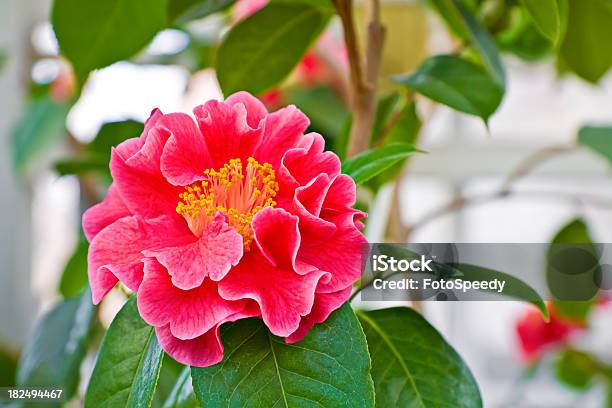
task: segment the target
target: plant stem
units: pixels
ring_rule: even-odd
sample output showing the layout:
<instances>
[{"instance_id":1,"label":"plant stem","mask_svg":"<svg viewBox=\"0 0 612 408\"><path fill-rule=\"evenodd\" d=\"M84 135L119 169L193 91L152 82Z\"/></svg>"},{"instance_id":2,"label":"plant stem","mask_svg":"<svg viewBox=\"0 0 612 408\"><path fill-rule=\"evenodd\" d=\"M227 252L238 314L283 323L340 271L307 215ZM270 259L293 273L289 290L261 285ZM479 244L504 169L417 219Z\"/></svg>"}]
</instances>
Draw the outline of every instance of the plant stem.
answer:
<instances>
[{"instance_id":1,"label":"plant stem","mask_svg":"<svg viewBox=\"0 0 612 408\"><path fill-rule=\"evenodd\" d=\"M353 11L353 0L333 0L341 20L348 54L350 71L350 91L353 110L353 122L347 148L347 157L351 157L368 149L370 140L372 125L375 118L377 85L381 62L385 35L385 29L380 20L380 7L379 0L368 0L366 10L367 34L365 52L365 60L361 57L355 29Z\"/></svg>"}]
</instances>

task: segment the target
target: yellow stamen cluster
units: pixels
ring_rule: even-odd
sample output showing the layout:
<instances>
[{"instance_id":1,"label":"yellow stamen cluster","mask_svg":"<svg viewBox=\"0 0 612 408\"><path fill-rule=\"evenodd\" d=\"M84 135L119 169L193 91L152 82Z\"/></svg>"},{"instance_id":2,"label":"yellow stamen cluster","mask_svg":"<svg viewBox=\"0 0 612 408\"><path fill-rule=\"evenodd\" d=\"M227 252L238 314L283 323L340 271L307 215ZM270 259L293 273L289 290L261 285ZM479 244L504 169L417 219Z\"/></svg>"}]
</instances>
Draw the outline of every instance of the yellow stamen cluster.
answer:
<instances>
[{"instance_id":1,"label":"yellow stamen cluster","mask_svg":"<svg viewBox=\"0 0 612 408\"><path fill-rule=\"evenodd\" d=\"M206 179L185 188L185 192L179 194L179 201L176 208L176 212L184 216L193 232L198 235L202 233L203 229L212 219L217 212L222 212L228 216L230 225L243 236L244 248L248 252L253 239L253 234L251 223L254 215L265 207L277 205L274 200L279 188L272 165L268 163L261 164L250 156L244 169L240 159L232 159L218 170L208 169L204 171Z\"/></svg>"}]
</instances>

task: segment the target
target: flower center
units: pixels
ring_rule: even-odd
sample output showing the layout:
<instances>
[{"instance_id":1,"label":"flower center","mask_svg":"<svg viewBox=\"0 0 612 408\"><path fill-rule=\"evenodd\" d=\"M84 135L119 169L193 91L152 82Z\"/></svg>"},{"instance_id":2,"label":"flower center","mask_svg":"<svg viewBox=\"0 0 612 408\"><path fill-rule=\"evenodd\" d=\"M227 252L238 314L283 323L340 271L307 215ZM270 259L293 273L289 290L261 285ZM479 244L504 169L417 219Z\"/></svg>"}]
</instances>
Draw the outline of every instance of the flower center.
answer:
<instances>
[{"instance_id":1,"label":"flower center","mask_svg":"<svg viewBox=\"0 0 612 408\"><path fill-rule=\"evenodd\" d=\"M206 179L186 187L184 192L179 195L179 201L176 208L176 212L184 217L193 233L200 237L205 227L213 220L216 213L220 211L228 216L230 225L243 236L244 250L249 251L253 238L251 223L254 215L263 208L276 205L274 199L279 189L272 166L268 163L261 164L249 156L245 169L240 159L232 159L217 171L213 169L205 170Z\"/></svg>"}]
</instances>

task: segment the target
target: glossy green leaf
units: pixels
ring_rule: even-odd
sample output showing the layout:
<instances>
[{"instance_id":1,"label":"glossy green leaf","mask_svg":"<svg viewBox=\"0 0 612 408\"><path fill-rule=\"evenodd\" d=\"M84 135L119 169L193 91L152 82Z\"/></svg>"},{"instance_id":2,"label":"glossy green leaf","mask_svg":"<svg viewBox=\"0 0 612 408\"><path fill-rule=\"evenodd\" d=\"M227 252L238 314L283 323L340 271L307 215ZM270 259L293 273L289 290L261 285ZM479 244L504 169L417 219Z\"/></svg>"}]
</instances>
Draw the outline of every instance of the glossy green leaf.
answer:
<instances>
[{"instance_id":1,"label":"glossy green leaf","mask_svg":"<svg viewBox=\"0 0 612 408\"><path fill-rule=\"evenodd\" d=\"M157 340L154 329L143 321L139 314L135 297L131 297L115 317L108 330L103 340L87 390L85 398L85 407L149 407L156 387L162 361L163 352Z\"/></svg>"},{"instance_id":2,"label":"glossy green leaf","mask_svg":"<svg viewBox=\"0 0 612 408\"><path fill-rule=\"evenodd\" d=\"M593 242L586 224L580 219L575 219L563 226L551 241L551 245L546 255L546 280L554 300L553 304L556 311L565 317L577 321L585 321L591 309L597 293L596 276L601 270L599 249Z\"/></svg>"},{"instance_id":3,"label":"glossy green leaf","mask_svg":"<svg viewBox=\"0 0 612 408\"><path fill-rule=\"evenodd\" d=\"M599 127L587 126L580 129L578 136L578 144L585 146L606 158L612 164L612 127Z\"/></svg>"},{"instance_id":4,"label":"glossy green leaf","mask_svg":"<svg viewBox=\"0 0 612 408\"><path fill-rule=\"evenodd\" d=\"M90 71L107 66L115 62L129 58L145 47L159 31L166 27L166 0L116 0L94 1L70 0L54 0L51 20L62 53L72 64L76 75L82 84Z\"/></svg>"},{"instance_id":5,"label":"glossy green leaf","mask_svg":"<svg viewBox=\"0 0 612 408\"><path fill-rule=\"evenodd\" d=\"M89 246L87 241L83 236L78 242L73 252L64 269L60 283L60 293L66 298L79 294L87 284L87 255Z\"/></svg>"},{"instance_id":6,"label":"glossy green leaf","mask_svg":"<svg viewBox=\"0 0 612 408\"><path fill-rule=\"evenodd\" d=\"M225 348L225 360L217 365L205 368L192 368L193 387L201 404L209 408L254 406L261 407L290 407L313 406L334 408L339 406L364 407L374 407L374 396L366 340L358 321L349 305L346 304L331 315L326 322L315 326L303 340L294 344L286 344L284 339L271 335L264 324L259 319L247 319L222 327L222 338Z\"/></svg>"},{"instance_id":7,"label":"glossy green leaf","mask_svg":"<svg viewBox=\"0 0 612 408\"><path fill-rule=\"evenodd\" d=\"M58 406L62 403L70 400L75 393L79 380L79 368L85 356L88 337L95 309L91 301L91 294L88 289L81 296L75 297L62 301L40 319L32 336L30 336L22 352L17 371L17 383L19 387L51 388L56 389L60 388L64 390L61 401L49 402L49 406Z\"/></svg>"},{"instance_id":8,"label":"glossy green leaf","mask_svg":"<svg viewBox=\"0 0 612 408\"><path fill-rule=\"evenodd\" d=\"M235 25L226 36L218 50L215 66L221 88L226 96L242 89L255 94L260 93L284 80L298 63L311 44L328 22L330 15L320 8L302 4L273 3Z\"/></svg>"},{"instance_id":9,"label":"glossy green leaf","mask_svg":"<svg viewBox=\"0 0 612 408\"><path fill-rule=\"evenodd\" d=\"M203 18L209 15L222 11L230 6L234 4L235 0L168 0L168 10L167 12L168 22L172 24L182 24L195 19Z\"/></svg>"},{"instance_id":10,"label":"glossy green leaf","mask_svg":"<svg viewBox=\"0 0 612 408\"><path fill-rule=\"evenodd\" d=\"M70 104L66 103L60 104L45 96L33 100L27 106L23 115L20 119L13 131L11 143L13 163L16 168L21 170L25 169L27 165L65 137L65 120L70 108Z\"/></svg>"},{"instance_id":11,"label":"glossy green leaf","mask_svg":"<svg viewBox=\"0 0 612 408\"><path fill-rule=\"evenodd\" d=\"M537 307L545 318L549 318L548 310L543 300L537 291L521 280L511 275L498 271L470 264L459 263L453 266L462 273L461 279L468 281L486 281L498 279L506 283L503 292L499 293L495 290L482 290L499 296L508 297L524 301L531 303Z\"/></svg>"},{"instance_id":12,"label":"glossy green leaf","mask_svg":"<svg viewBox=\"0 0 612 408\"><path fill-rule=\"evenodd\" d=\"M494 40L488 32L478 21L466 7L458 0L452 0L456 8L461 16L470 40L472 46L479 54L482 60L483 64L493 81L503 90L505 87L505 70L503 65Z\"/></svg>"},{"instance_id":13,"label":"glossy green leaf","mask_svg":"<svg viewBox=\"0 0 612 408\"><path fill-rule=\"evenodd\" d=\"M439 55L428 59L412 74L394 77L394 82L407 86L437 102L444 104L459 111L480 117L486 121L498 108L502 100L504 93L503 89L479 66L452 55Z\"/></svg>"},{"instance_id":14,"label":"glossy green leaf","mask_svg":"<svg viewBox=\"0 0 612 408\"><path fill-rule=\"evenodd\" d=\"M356 184L362 184L414 153L419 151L413 145L404 143L395 143L383 147L371 149L358 155L345 160L342 164L342 172L352 177Z\"/></svg>"},{"instance_id":15,"label":"glossy green leaf","mask_svg":"<svg viewBox=\"0 0 612 408\"><path fill-rule=\"evenodd\" d=\"M179 376L177 381L170 394L161 408L194 408L198 406L196 398L192 386L191 371L190 367L185 367Z\"/></svg>"},{"instance_id":16,"label":"glossy green leaf","mask_svg":"<svg viewBox=\"0 0 612 408\"><path fill-rule=\"evenodd\" d=\"M372 376L375 386L376 406L388 408L397 407L435 407L472 408L483 407L478 387L469 369L458 354L444 339L422 316L411 309L402 307L370 311L359 311L358 315L367 338L372 361Z\"/></svg>"},{"instance_id":17,"label":"glossy green leaf","mask_svg":"<svg viewBox=\"0 0 612 408\"><path fill-rule=\"evenodd\" d=\"M556 369L557 376L561 382L573 388L584 390L590 386L594 377L598 373L599 369L598 363L588 354L582 351L571 349L567 349L562 353L557 362Z\"/></svg>"},{"instance_id":18,"label":"glossy green leaf","mask_svg":"<svg viewBox=\"0 0 612 408\"><path fill-rule=\"evenodd\" d=\"M560 51L560 56L566 68L588 81L596 83L607 73L612 64L612 42L606 39L612 38L612 9L608 0L569 0L569 9L567 29Z\"/></svg>"},{"instance_id":19,"label":"glossy green leaf","mask_svg":"<svg viewBox=\"0 0 612 408\"><path fill-rule=\"evenodd\" d=\"M533 20L536 26L544 35L554 43L558 44L561 39L564 32L564 27L567 21L567 9L568 7L567 0L521 0L521 2Z\"/></svg>"}]
</instances>

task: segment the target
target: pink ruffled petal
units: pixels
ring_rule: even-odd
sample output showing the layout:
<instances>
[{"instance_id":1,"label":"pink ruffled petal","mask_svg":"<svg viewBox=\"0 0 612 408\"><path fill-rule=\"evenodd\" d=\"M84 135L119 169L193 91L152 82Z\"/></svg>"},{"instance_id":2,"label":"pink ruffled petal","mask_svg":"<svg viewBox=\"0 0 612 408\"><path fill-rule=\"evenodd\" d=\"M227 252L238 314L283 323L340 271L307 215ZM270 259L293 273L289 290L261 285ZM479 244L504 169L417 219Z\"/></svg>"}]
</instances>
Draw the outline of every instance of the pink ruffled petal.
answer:
<instances>
[{"instance_id":1,"label":"pink ruffled petal","mask_svg":"<svg viewBox=\"0 0 612 408\"><path fill-rule=\"evenodd\" d=\"M217 290L217 284L209 279L205 280L199 287L185 291L174 286L167 270L154 259L146 259L144 263L144 278L138 290L138 308L143 319L149 324L157 327L168 325L173 336L183 340L192 339L201 335L210 330L229 317L244 310L246 305L246 301L228 301L220 297Z\"/></svg>"},{"instance_id":2,"label":"pink ruffled petal","mask_svg":"<svg viewBox=\"0 0 612 408\"><path fill-rule=\"evenodd\" d=\"M349 213L337 220L341 222L335 235L326 241L312 242L310 246L302 245L298 254L298 259L323 271L329 271L332 275L330 281L321 283L317 289L318 292L330 293L338 291L351 285L360 277L362 268L362 252L367 244L367 240L356 227L353 220L353 216Z\"/></svg>"},{"instance_id":3,"label":"pink ruffled petal","mask_svg":"<svg viewBox=\"0 0 612 408\"><path fill-rule=\"evenodd\" d=\"M345 212L356 212L356 210L351 207L356 203L356 185L353 179L347 175L341 174L333 179L325 197L323 204L322 202L323 211L328 212L340 213Z\"/></svg>"},{"instance_id":4,"label":"pink ruffled petal","mask_svg":"<svg viewBox=\"0 0 612 408\"><path fill-rule=\"evenodd\" d=\"M161 172L170 183L174 185L189 185L198 180L204 180L204 170L211 167L212 163L202 135L199 129L192 118L186 114L178 113L165 115L158 125L170 133L170 137L166 143L161 158Z\"/></svg>"},{"instance_id":5,"label":"pink ruffled petal","mask_svg":"<svg viewBox=\"0 0 612 408\"><path fill-rule=\"evenodd\" d=\"M174 285L183 290L188 290L200 286L206 277L216 281L223 279L233 265L238 264L243 254L243 237L227 224L226 219L221 213L218 213L213 222L208 226L206 231L195 241L178 246L143 251L147 257L154 257L169 270Z\"/></svg>"},{"instance_id":6,"label":"pink ruffled petal","mask_svg":"<svg viewBox=\"0 0 612 408\"><path fill-rule=\"evenodd\" d=\"M202 335L193 339L186 340L182 340L172 335L169 325L161 327L155 327L156 335L159 342L164 351L171 357L178 362L186 365L198 367L207 367L218 363L223 360L223 346L220 339L219 327L215 327Z\"/></svg>"},{"instance_id":7,"label":"pink ruffled petal","mask_svg":"<svg viewBox=\"0 0 612 408\"><path fill-rule=\"evenodd\" d=\"M117 188L126 205L132 213L140 215L146 218L154 218L164 214L171 215L176 215L176 206L179 200L179 195L184 189L169 184L158 169L157 173L152 173L141 168L128 165L126 161L117 153L117 148L111 152L110 169Z\"/></svg>"},{"instance_id":8,"label":"pink ruffled petal","mask_svg":"<svg viewBox=\"0 0 612 408\"><path fill-rule=\"evenodd\" d=\"M251 127L247 121L248 114L246 106L242 103L231 105L227 103L211 100L202 105L195 108L194 113L212 159L213 168L220 168L231 159L240 158L245 164L248 157L252 156L262 139L264 122L259 123L257 127Z\"/></svg>"},{"instance_id":9,"label":"pink ruffled petal","mask_svg":"<svg viewBox=\"0 0 612 408\"><path fill-rule=\"evenodd\" d=\"M117 277L130 289L136 291L142 280L142 256L141 252L146 244L146 233L141 223L133 216L128 216L120 219L98 233L91 242L88 254L88 275L94 304L99 303L106 294L117 282ZM108 275L114 275L115 279Z\"/></svg>"},{"instance_id":10,"label":"pink ruffled petal","mask_svg":"<svg viewBox=\"0 0 612 408\"><path fill-rule=\"evenodd\" d=\"M330 221L320 218L319 215L328 190L330 186L330 181L328 176L324 172L310 181L307 185L300 187L295 190L294 197L290 204L285 204L293 213L299 216L300 221L299 226L300 232L304 237L303 241L307 244L312 241L320 242L329 239L336 231L336 226Z\"/></svg>"},{"instance_id":11,"label":"pink ruffled petal","mask_svg":"<svg viewBox=\"0 0 612 408\"><path fill-rule=\"evenodd\" d=\"M168 132L158 127L159 123L163 120L164 116L159 109L155 109L151 114L150 118L145 122L145 126L142 134L138 139L138 150L129 156L125 156L125 161L129 166L137 168L144 172L155 174L159 173L160 163L160 158L165 144L169 136Z\"/></svg>"},{"instance_id":12,"label":"pink ruffled petal","mask_svg":"<svg viewBox=\"0 0 612 408\"><path fill-rule=\"evenodd\" d=\"M220 335L219 331L221 324L260 315L255 304L249 304L249 306L242 311L228 317L207 332L193 339L187 340L181 340L172 335L169 325L161 327L156 327L156 335L161 346L167 354L177 361L183 364L198 367L206 367L222 361L223 357L223 346L220 339Z\"/></svg>"},{"instance_id":13,"label":"pink ruffled petal","mask_svg":"<svg viewBox=\"0 0 612 408\"><path fill-rule=\"evenodd\" d=\"M284 184L294 188L299 185L305 185L320 174L327 174L331 179L340 173L340 161L336 154L330 151L324 151L325 141L321 135L314 133L309 133L301 138L297 148L287 150L283 157L279 172L279 177Z\"/></svg>"},{"instance_id":14,"label":"pink ruffled petal","mask_svg":"<svg viewBox=\"0 0 612 408\"><path fill-rule=\"evenodd\" d=\"M298 226L298 217L295 216L280 208L266 207L256 214L252 221L252 226L254 234L254 239L262 254L271 264L277 267L293 267L300 243L300 236Z\"/></svg>"},{"instance_id":15,"label":"pink ruffled petal","mask_svg":"<svg viewBox=\"0 0 612 408\"><path fill-rule=\"evenodd\" d=\"M88 255L88 273L94 301L97 304L116 283L118 279L133 291L137 291L142 280L143 270L142 258L144 258L143 251L147 249L166 247L170 245L179 245L195 239L187 227L174 218L164 216L149 220L142 220L135 216L129 216L120 219L102 230L91 242ZM114 279L109 275L114 275Z\"/></svg>"},{"instance_id":16,"label":"pink ruffled petal","mask_svg":"<svg viewBox=\"0 0 612 408\"><path fill-rule=\"evenodd\" d=\"M246 116L247 123L251 128L255 129L259 127L260 123L268 114L268 112L264 104L258 99L253 96L249 93L244 91L240 91L229 96L225 101L226 104L233 106L240 104L244 105L247 112L247 118Z\"/></svg>"},{"instance_id":17,"label":"pink ruffled petal","mask_svg":"<svg viewBox=\"0 0 612 408\"><path fill-rule=\"evenodd\" d=\"M344 304L348 299L352 291L352 285L335 293L316 293L314 304L310 314L303 317L297 330L284 340L288 343L295 343L302 340L314 325L324 322L328 318L330 314Z\"/></svg>"},{"instance_id":18,"label":"pink ruffled petal","mask_svg":"<svg viewBox=\"0 0 612 408\"><path fill-rule=\"evenodd\" d=\"M273 334L285 337L297 330L302 316L310 313L314 299L315 290L320 282L326 282L330 277L328 272L316 271L304 275L300 275L289 269L277 268L270 264L259 251L252 250L219 284L219 294L224 298L230 300L253 299L259 304L263 321Z\"/></svg>"},{"instance_id":19,"label":"pink ruffled petal","mask_svg":"<svg viewBox=\"0 0 612 408\"><path fill-rule=\"evenodd\" d=\"M82 223L84 232L89 242L92 241L95 236L104 228L121 218L130 215L129 209L127 208L115 186L111 185L108 190L107 194L103 201L89 208L83 215Z\"/></svg>"},{"instance_id":20,"label":"pink ruffled petal","mask_svg":"<svg viewBox=\"0 0 612 408\"><path fill-rule=\"evenodd\" d=\"M265 131L262 143L257 150L255 158L261 163L267 162L273 165L274 168L277 168L285 152L289 149L295 147L310 123L309 119L299 110L295 106L291 105L268 115L265 126Z\"/></svg>"}]
</instances>

